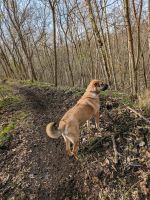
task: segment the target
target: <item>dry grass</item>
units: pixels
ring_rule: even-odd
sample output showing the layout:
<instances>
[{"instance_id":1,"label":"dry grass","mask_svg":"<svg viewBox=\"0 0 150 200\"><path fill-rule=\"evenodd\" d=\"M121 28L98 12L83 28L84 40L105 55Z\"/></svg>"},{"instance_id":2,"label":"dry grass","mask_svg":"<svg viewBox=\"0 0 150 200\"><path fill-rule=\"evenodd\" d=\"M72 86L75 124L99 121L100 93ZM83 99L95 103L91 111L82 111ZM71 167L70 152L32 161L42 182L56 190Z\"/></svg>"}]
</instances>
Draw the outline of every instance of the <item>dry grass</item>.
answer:
<instances>
[{"instance_id":1,"label":"dry grass","mask_svg":"<svg viewBox=\"0 0 150 200\"><path fill-rule=\"evenodd\" d=\"M140 109L144 109L147 114L149 114L150 112L150 90L148 89L146 89L142 94L138 96L138 105Z\"/></svg>"}]
</instances>

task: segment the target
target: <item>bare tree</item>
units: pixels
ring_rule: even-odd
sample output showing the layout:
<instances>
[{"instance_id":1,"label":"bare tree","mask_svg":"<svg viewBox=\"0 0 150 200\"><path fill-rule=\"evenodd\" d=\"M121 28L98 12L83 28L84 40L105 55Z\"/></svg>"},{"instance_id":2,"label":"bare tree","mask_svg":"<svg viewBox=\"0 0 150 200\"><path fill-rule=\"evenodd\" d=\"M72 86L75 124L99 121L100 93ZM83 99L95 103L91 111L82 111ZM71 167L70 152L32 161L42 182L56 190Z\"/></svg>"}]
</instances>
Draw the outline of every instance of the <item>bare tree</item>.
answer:
<instances>
[{"instance_id":1,"label":"bare tree","mask_svg":"<svg viewBox=\"0 0 150 200\"><path fill-rule=\"evenodd\" d=\"M54 54L55 70L54 68L55 76L55 86L57 87L58 82L57 77L57 53L56 38L56 10L57 0L48 0L52 13L53 28L53 40Z\"/></svg>"},{"instance_id":2,"label":"bare tree","mask_svg":"<svg viewBox=\"0 0 150 200\"><path fill-rule=\"evenodd\" d=\"M119 89L136 94L145 87L149 88L150 76L149 61L150 63L150 5L149 1L147 2L148 8L144 6L145 1L141 0L135 0L113 1L111 2L104 0L99 1L95 0L92 1L88 0L81 1L73 0L39 0L35 1L27 0L22 1L12 0L2 0L0 3L0 36L0 62L1 66L0 71L1 76L17 79L27 79L45 81L52 83L70 86L79 85L84 87L91 78L96 78L104 80L111 84L112 89Z\"/></svg>"},{"instance_id":3,"label":"bare tree","mask_svg":"<svg viewBox=\"0 0 150 200\"><path fill-rule=\"evenodd\" d=\"M111 68L112 74L114 85L115 90L117 90L117 85L116 76L115 72L114 65L112 57L112 53L110 39L110 35L108 26L107 13L107 4L106 0L104 0L104 13L106 28L106 37L107 43L108 55L109 63Z\"/></svg>"},{"instance_id":4,"label":"bare tree","mask_svg":"<svg viewBox=\"0 0 150 200\"><path fill-rule=\"evenodd\" d=\"M99 29L98 28L94 15L93 9L92 8L91 1L89 0L85 0L86 6L87 4L90 20L92 25L93 31L95 34L97 39L98 45L98 49L100 52L102 57L104 70L105 75L108 83L111 84L110 76L110 72L109 67L107 63L106 54L104 52L102 46L103 48L103 44Z\"/></svg>"},{"instance_id":5,"label":"bare tree","mask_svg":"<svg viewBox=\"0 0 150 200\"><path fill-rule=\"evenodd\" d=\"M128 40L128 47L129 63L129 67L130 71L129 73L130 77L130 81L132 88L132 92L135 96L137 93L137 72L135 66L135 56L134 52L133 39L131 23L130 14L130 1L128 0L124 0L124 5L125 21L127 30Z\"/></svg>"},{"instance_id":6,"label":"bare tree","mask_svg":"<svg viewBox=\"0 0 150 200\"><path fill-rule=\"evenodd\" d=\"M23 30L21 28L22 22L21 20L22 18L18 16L17 4L16 0L12 0L10 1L6 0L6 1L3 0L5 8L6 8L8 16L12 25L16 32L20 40L22 48L28 63L31 75L31 80L34 81L32 80L37 80L35 71L33 66L32 59L32 55L30 51L27 46L26 40L24 38L23 34ZM29 1L28 3L30 3L30 0Z\"/></svg>"},{"instance_id":7,"label":"bare tree","mask_svg":"<svg viewBox=\"0 0 150 200\"><path fill-rule=\"evenodd\" d=\"M150 55L150 1L148 0L148 37L149 51L149 57Z\"/></svg>"},{"instance_id":8,"label":"bare tree","mask_svg":"<svg viewBox=\"0 0 150 200\"><path fill-rule=\"evenodd\" d=\"M61 20L59 20L62 31L63 31L65 43L67 52L67 61L70 74L71 82L72 86L74 86L74 79L72 70L70 60L70 54L68 42L67 35L68 37L69 24L68 26L69 22L69 18L68 20L69 16L69 10L68 13L66 15L66 25L67 23L66 30L63 26L62 19L61 18L61 14L59 9L58 7L59 13L59 17L60 15L59 19ZM64 20L64 15L63 18ZM66 5L66 2L65 3Z\"/></svg>"}]
</instances>

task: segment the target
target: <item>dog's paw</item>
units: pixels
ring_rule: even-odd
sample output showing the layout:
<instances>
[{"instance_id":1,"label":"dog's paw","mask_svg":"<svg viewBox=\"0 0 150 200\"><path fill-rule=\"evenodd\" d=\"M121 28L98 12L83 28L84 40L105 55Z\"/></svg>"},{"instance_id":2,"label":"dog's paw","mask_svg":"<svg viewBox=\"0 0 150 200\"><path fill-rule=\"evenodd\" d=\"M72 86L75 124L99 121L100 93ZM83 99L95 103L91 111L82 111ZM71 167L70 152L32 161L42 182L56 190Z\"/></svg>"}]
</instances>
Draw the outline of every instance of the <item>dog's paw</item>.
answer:
<instances>
[{"instance_id":1,"label":"dog's paw","mask_svg":"<svg viewBox=\"0 0 150 200\"><path fill-rule=\"evenodd\" d=\"M73 152L69 151L66 152L68 157L72 157L74 155Z\"/></svg>"},{"instance_id":2,"label":"dog's paw","mask_svg":"<svg viewBox=\"0 0 150 200\"><path fill-rule=\"evenodd\" d=\"M76 155L74 155L75 160L78 160L78 156Z\"/></svg>"}]
</instances>

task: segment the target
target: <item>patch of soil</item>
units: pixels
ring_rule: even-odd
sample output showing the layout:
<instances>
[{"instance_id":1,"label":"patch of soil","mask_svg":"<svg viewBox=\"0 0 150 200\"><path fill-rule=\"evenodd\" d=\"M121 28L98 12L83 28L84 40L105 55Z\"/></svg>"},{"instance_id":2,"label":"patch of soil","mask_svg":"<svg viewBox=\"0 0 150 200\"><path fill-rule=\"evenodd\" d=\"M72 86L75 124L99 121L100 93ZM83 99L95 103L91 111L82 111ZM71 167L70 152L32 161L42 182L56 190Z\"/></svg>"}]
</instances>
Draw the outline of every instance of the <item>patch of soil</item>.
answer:
<instances>
[{"instance_id":1,"label":"patch of soil","mask_svg":"<svg viewBox=\"0 0 150 200\"><path fill-rule=\"evenodd\" d=\"M110 97L111 106L107 104L106 98L101 98L100 132L95 129L93 121L91 123L91 132L87 131L85 126L81 127L81 138L79 156L79 162L68 158L65 153L65 147L63 137L56 140L48 138L45 132L46 124L51 121L58 122L63 115L79 98L73 91L57 90L54 88L42 88L22 86L14 87L14 93L21 95L24 99L21 105L17 105L12 107L3 108L1 111L0 125L6 123L7 119L20 110L29 112L29 116L10 133L12 138L10 142L6 144L5 148L0 149L0 155L1 159L0 166L0 197L2 200L9 199L61 200L108 199L112 200L125 198L132 199L136 198L140 200L147 198L149 194L144 193L144 188L148 188L149 178L149 150L150 138L146 131L149 130L144 121L136 118L124 108L119 107L119 103ZM114 163L114 152L111 137L108 135L115 133L115 139L119 156L118 163ZM143 183L143 187L139 187L141 182Z\"/></svg>"}]
</instances>

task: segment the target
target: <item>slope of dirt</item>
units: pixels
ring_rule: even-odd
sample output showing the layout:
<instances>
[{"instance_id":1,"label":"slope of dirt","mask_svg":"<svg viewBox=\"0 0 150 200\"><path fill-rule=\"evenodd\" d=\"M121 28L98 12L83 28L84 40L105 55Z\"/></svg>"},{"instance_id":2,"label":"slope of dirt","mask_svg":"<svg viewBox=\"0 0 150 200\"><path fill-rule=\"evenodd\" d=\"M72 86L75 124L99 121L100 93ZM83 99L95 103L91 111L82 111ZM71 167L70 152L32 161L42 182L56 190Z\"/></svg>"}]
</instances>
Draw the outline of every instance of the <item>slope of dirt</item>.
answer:
<instances>
[{"instance_id":1,"label":"slope of dirt","mask_svg":"<svg viewBox=\"0 0 150 200\"><path fill-rule=\"evenodd\" d=\"M91 132L87 131L85 126L81 127L81 138L79 156L79 161L67 158L65 151L65 146L62 138L55 140L48 138L45 132L46 124L51 121L58 122L67 109L71 107L80 97L71 91L59 90L52 88L41 88L26 86L14 87L14 94L22 96L24 100L20 103L7 106L0 110L0 123L3 127L9 120L13 116L24 116L22 120L18 121L16 128L11 133L11 139L0 150L0 198L4 200L7 199L63 200L106 199L115 200L122 199L142 199L149 198L150 174L150 153L149 148L150 143L149 128L142 119L137 118L125 108L120 106L117 99L109 97L101 97L101 109L100 122L101 132L96 130L91 121ZM114 152L111 138L108 134L114 134L118 152L119 152L118 163L114 163Z\"/></svg>"}]
</instances>

